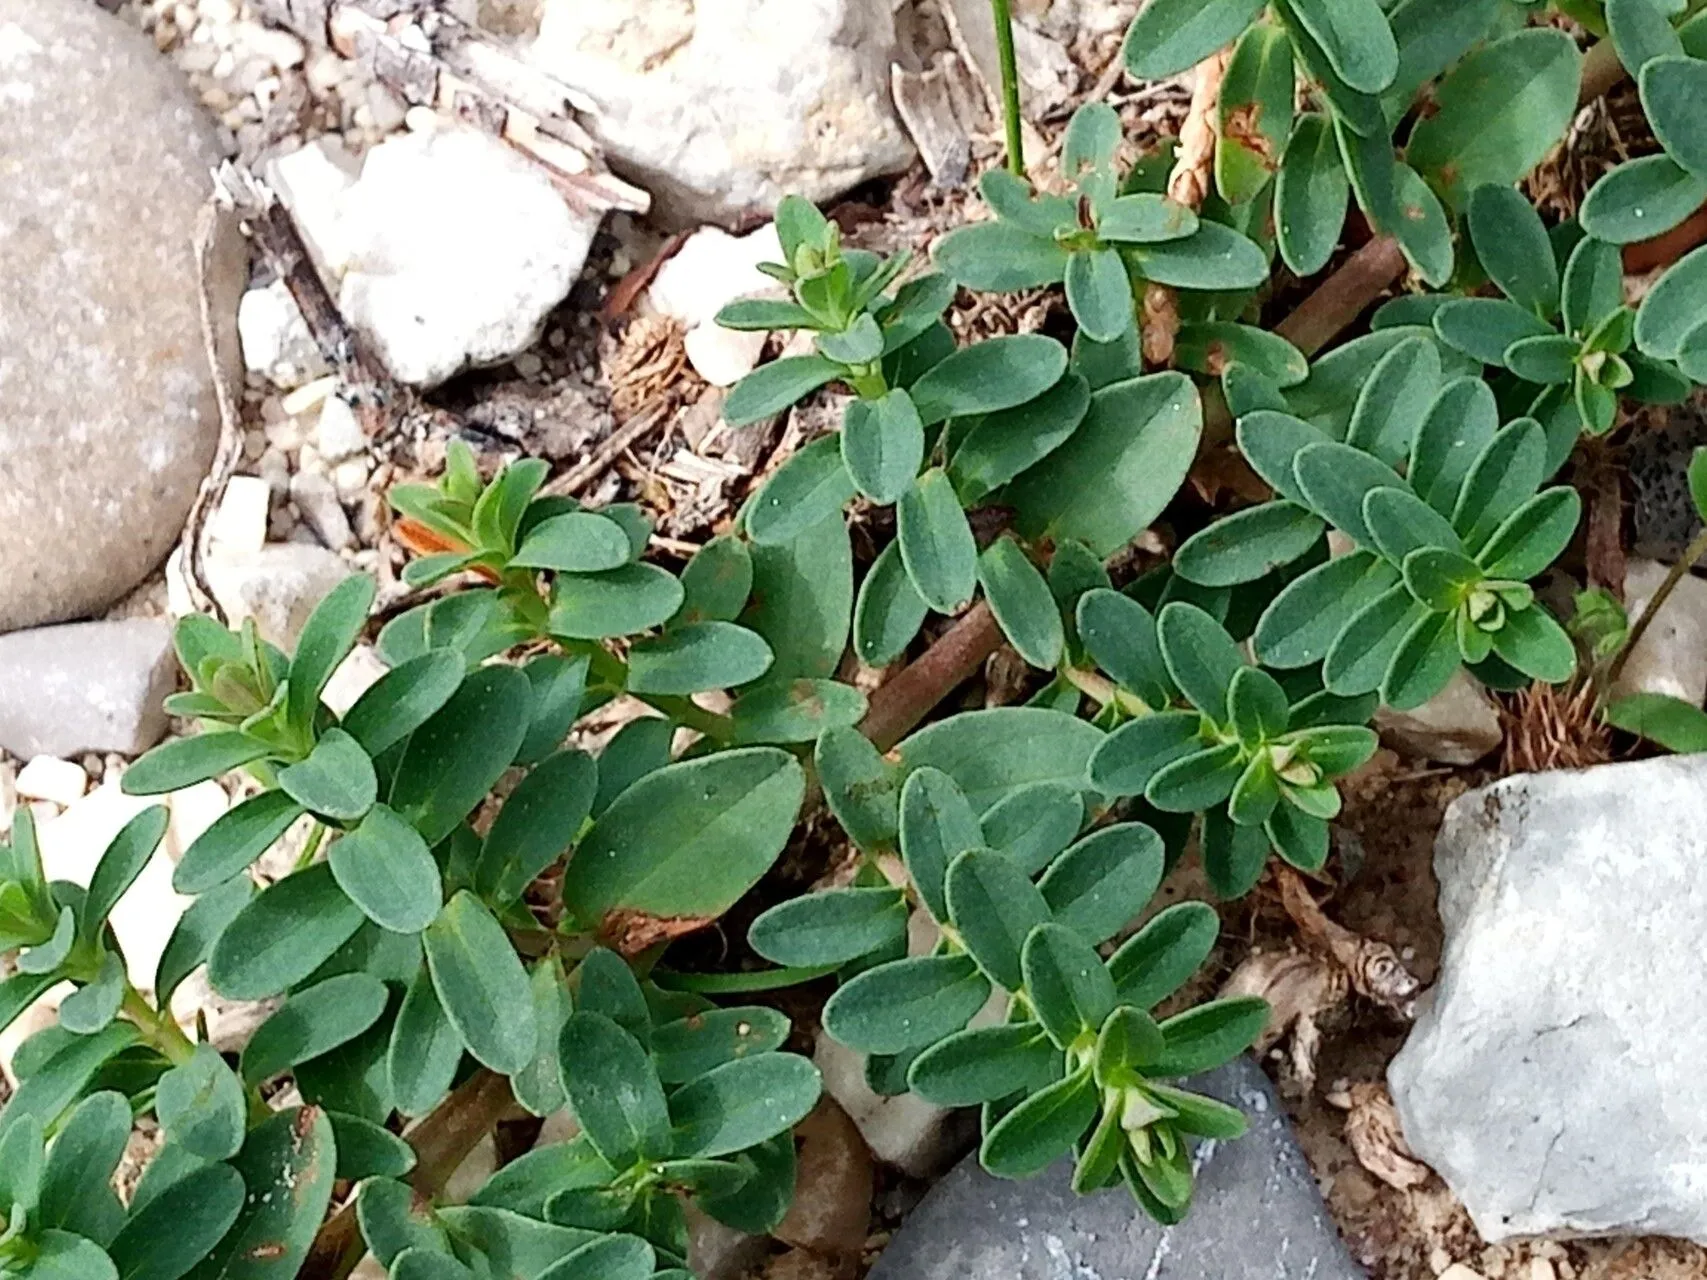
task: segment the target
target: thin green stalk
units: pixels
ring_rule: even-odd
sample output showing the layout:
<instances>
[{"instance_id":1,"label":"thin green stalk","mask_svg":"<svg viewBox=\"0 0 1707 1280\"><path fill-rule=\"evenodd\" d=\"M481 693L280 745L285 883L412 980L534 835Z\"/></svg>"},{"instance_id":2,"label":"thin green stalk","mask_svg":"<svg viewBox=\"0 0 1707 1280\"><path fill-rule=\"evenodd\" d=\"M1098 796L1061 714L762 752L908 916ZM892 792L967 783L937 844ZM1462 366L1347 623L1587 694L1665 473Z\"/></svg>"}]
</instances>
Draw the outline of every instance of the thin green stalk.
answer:
<instances>
[{"instance_id":1,"label":"thin green stalk","mask_svg":"<svg viewBox=\"0 0 1707 1280\"><path fill-rule=\"evenodd\" d=\"M327 829L324 824L316 822L312 831L297 861L294 870L301 871L312 865L325 837Z\"/></svg>"},{"instance_id":2,"label":"thin green stalk","mask_svg":"<svg viewBox=\"0 0 1707 1280\"><path fill-rule=\"evenodd\" d=\"M733 738L734 726L728 717L703 709L688 698L651 695L629 691L631 695L649 704L686 727L694 730L719 743L729 743ZM628 667L626 663L598 644L587 649L593 674L616 691L626 691Z\"/></svg>"},{"instance_id":3,"label":"thin green stalk","mask_svg":"<svg viewBox=\"0 0 1707 1280\"><path fill-rule=\"evenodd\" d=\"M1017 66L1009 0L990 0L999 57L1003 108L1009 169L1017 176L1025 177L1025 167Z\"/></svg>"},{"instance_id":4,"label":"thin green stalk","mask_svg":"<svg viewBox=\"0 0 1707 1280\"><path fill-rule=\"evenodd\" d=\"M1608 668L1606 682L1608 691L1615 684L1627 660L1670 595L1682 579L1707 552L1707 529L1691 542L1682 555L1671 567L1628 634L1626 641Z\"/></svg>"},{"instance_id":5,"label":"thin green stalk","mask_svg":"<svg viewBox=\"0 0 1707 1280\"><path fill-rule=\"evenodd\" d=\"M1141 699L1121 688L1097 672L1067 665L1060 668L1059 674L1082 693L1092 698L1104 707L1114 703L1123 713L1135 719L1152 714L1152 709Z\"/></svg>"},{"instance_id":6,"label":"thin green stalk","mask_svg":"<svg viewBox=\"0 0 1707 1280\"><path fill-rule=\"evenodd\" d=\"M175 1065L187 1062L194 1053L195 1046L178 1026L168 1011L154 1009L136 988L127 982L121 1005L121 1013L135 1025L149 1044Z\"/></svg>"}]
</instances>

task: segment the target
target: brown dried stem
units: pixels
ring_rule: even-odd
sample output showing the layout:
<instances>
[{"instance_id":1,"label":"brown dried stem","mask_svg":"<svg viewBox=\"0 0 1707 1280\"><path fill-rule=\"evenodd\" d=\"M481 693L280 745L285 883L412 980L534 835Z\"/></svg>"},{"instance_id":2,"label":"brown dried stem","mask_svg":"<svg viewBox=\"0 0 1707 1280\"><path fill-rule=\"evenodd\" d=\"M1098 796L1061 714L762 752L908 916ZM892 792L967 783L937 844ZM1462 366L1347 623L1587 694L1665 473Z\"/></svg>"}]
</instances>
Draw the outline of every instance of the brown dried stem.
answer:
<instances>
[{"instance_id":1,"label":"brown dried stem","mask_svg":"<svg viewBox=\"0 0 1707 1280\"><path fill-rule=\"evenodd\" d=\"M1332 920L1322 911L1301 875L1291 867L1277 862L1272 872L1284 908L1308 944L1331 957L1344 969L1353 986L1360 994L1408 1019L1414 1016L1414 1004L1422 984L1412 975L1389 944L1361 936Z\"/></svg>"},{"instance_id":2,"label":"brown dried stem","mask_svg":"<svg viewBox=\"0 0 1707 1280\"><path fill-rule=\"evenodd\" d=\"M1220 92L1231 50L1224 49L1203 60L1195 69L1193 91L1186 119L1181 128L1175 162L1168 181L1167 194L1172 199L1195 210L1201 207L1212 186ZM1140 324L1145 359L1155 366L1166 366L1172 362L1180 322L1176 295L1171 287L1153 283L1146 286Z\"/></svg>"},{"instance_id":3,"label":"brown dried stem","mask_svg":"<svg viewBox=\"0 0 1707 1280\"><path fill-rule=\"evenodd\" d=\"M987 604L982 601L960 619L923 654L872 695L867 714L858 727L882 752L890 749L915 727L948 692L974 674L1001 642L1002 632Z\"/></svg>"},{"instance_id":4,"label":"brown dried stem","mask_svg":"<svg viewBox=\"0 0 1707 1280\"><path fill-rule=\"evenodd\" d=\"M417 1196L425 1200L437 1194L482 1138L494 1128L515 1103L507 1079L483 1068L462 1085L404 1137L417 1154L417 1165L408 1179ZM357 1221L354 1196L320 1227L299 1276L304 1280L345 1280L367 1251Z\"/></svg>"}]
</instances>

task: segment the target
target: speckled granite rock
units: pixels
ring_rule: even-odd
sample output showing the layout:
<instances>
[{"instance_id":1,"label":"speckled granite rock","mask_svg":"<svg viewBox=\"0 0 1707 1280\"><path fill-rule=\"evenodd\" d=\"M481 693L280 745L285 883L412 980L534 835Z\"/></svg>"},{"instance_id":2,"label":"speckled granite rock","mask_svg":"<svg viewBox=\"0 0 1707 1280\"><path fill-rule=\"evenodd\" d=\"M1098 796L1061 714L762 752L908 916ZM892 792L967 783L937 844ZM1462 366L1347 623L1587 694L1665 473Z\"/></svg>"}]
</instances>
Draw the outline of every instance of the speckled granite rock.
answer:
<instances>
[{"instance_id":1,"label":"speckled granite rock","mask_svg":"<svg viewBox=\"0 0 1707 1280\"><path fill-rule=\"evenodd\" d=\"M9 554L0 603L0 631L85 616L110 604L160 563L175 542L218 438L217 404L203 339L193 235L218 154L210 124L174 69L143 36L87 0L0 0L0 95L6 125L0 133L0 465L0 524ZM235 313L248 262L240 239L222 238L211 272L213 312L236 365Z\"/></svg>"},{"instance_id":2,"label":"speckled granite rock","mask_svg":"<svg viewBox=\"0 0 1707 1280\"><path fill-rule=\"evenodd\" d=\"M1252 1121L1249 1133L1237 1142L1203 1144L1197 1150L1198 1195L1188 1218L1167 1230L1147 1218L1123 1189L1080 1198L1070 1190L1070 1166L1064 1161L1036 1179L1016 1182L993 1178L970 1157L932 1190L904 1224L869 1274L869 1280L1361 1280L1364 1275L1344 1250L1268 1079L1246 1058L1198 1080L1193 1087L1242 1108Z\"/></svg>"},{"instance_id":3,"label":"speckled granite rock","mask_svg":"<svg viewBox=\"0 0 1707 1280\"><path fill-rule=\"evenodd\" d=\"M1640 424L1630 434L1627 461L1632 512L1633 549L1635 553L1668 563L1677 559L1702 526L1689 495L1686 470L1694 448L1707 443L1707 410L1698 397L1687 404L1651 412L1647 419L1659 422L1663 414L1663 425Z\"/></svg>"}]
</instances>

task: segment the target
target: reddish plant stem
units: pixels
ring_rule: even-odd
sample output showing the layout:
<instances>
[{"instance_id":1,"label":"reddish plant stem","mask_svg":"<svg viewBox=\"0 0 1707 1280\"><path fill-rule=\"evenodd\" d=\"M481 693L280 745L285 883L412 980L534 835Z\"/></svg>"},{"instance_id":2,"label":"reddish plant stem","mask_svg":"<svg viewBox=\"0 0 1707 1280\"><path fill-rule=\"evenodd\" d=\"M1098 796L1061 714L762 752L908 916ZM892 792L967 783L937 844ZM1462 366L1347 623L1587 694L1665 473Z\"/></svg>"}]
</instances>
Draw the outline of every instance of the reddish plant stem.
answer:
<instances>
[{"instance_id":1,"label":"reddish plant stem","mask_svg":"<svg viewBox=\"0 0 1707 1280\"><path fill-rule=\"evenodd\" d=\"M1396 240L1380 235L1354 252L1344 264L1278 325L1275 331L1308 356L1316 353L1342 331L1404 272L1407 264Z\"/></svg>"},{"instance_id":2,"label":"reddish plant stem","mask_svg":"<svg viewBox=\"0 0 1707 1280\"><path fill-rule=\"evenodd\" d=\"M867 714L858 727L882 752L890 749L913 729L948 692L971 676L1002 641L1002 632L987 604L982 601L960 619L923 654L872 695Z\"/></svg>"},{"instance_id":3,"label":"reddish plant stem","mask_svg":"<svg viewBox=\"0 0 1707 1280\"><path fill-rule=\"evenodd\" d=\"M486 1133L491 1131L515 1103L507 1079L482 1068L404 1137L417 1153L417 1165L408 1180L419 1198L429 1199L437 1194ZM321 1226L299 1275L304 1280L345 1280L368 1249L359 1230L355 1201L353 1197Z\"/></svg>"}]
</instances>

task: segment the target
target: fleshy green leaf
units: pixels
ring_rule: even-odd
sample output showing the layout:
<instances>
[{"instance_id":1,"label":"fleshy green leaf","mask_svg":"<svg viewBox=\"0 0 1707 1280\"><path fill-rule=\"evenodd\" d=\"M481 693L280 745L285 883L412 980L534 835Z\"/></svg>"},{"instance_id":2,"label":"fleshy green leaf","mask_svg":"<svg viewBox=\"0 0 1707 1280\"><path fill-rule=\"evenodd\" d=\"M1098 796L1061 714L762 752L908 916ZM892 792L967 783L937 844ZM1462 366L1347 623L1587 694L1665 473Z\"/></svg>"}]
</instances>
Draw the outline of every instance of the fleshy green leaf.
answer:
<instances>
[{"instance_id":1,"label":"fleshy green leaf","mask_svg":"<svg viewBox=\"0 0 1707 1280\"><path fill-rule=\"evenodd\" d=\"M322 1055L361 1034L376 1022L386 1007L387 993L384 983L366 973L346 973L294 992L257 1028L241 1054L240 1069L245 1083L257 1084L305 1060Z\"/></svg>"},{"instance_id":2,"label":"fleshy green leaf","mask_svg":"<svg viewBox=\"0 0 1707 1280\"><path fill-rule=\"evenodd\" d=\"M1419 122L1411 135L1408 160L1437 184L1451 203L1460 204L1478 185L1511 185L1541 161L1563 134L1576 109L1581 56L1570 37L1557 29L1529 28L1490 42L1466 56L1436 87L1437 113Z\"/></svg>"},{"instance_id":3,"label":"fleshy green leaf","mask_svg":"<svg viewBox=\"0 0 1707 1280\"><path fill-rule=\"evenodd\" d=\"M669 1116L675 1130L674 1156L679 1159L710 1159L751 1148L791 1129L811 1111L818 1101L822 1083L816 1068L807 1060L794 1054L766 1053L725 1063L676 1090L669 1099Z\"/></svg>"},{"instance_id":4,"label":"fleshy green leaf","mask_svg":"<svg viewBox=\"0 0 1707 1280\"><path fill-rule=\"evenodd\" d=\"M227 1160L238 1152L244 1142L246 1107L242 1083L211 1045L199 1044L189 1060L168 1070L158 1082L155 1105L160 1124L170 1141L206 1161Z\"/></svg>"},{"instance_id":5,"label":"fleshy green leaf","mask_svg":"<svg viewBox=\"0 0 1707 1280\"><path fill-rule=\"evenodd\" d=\"M804 774L795 758L776 748L753 746L665 766L630 786L596 821L569 862L562 886L563 901L576 918L597 927L613 912L634 912L663 917L712 918L723 914L774 862L791 832L805 790Z\"/></svg>"},{"instance_id":6,"label":"fleshy green leaf","mask_svg":"<svg viewBox=\"0 0 1707 1280\"><path fill-rule=\"evenodd\" d=\"M1027 537L1080 541L1101 557L1111 555L1151 523L1176 493L1194 457L1202 421L1201 404L1189 379L1181 373L1161 373L1114 384L1094 394L1086 417L1069 439L1007 487L1005 502L1016 510L1019 531Z\"/></svg>"},{"instance_id":7,"label":"fleshy green leaf","mask_svg":"<svg viewBox=\"0 0 1707 1280\"><path fill-rule=\"evenodd\" d=\"M391 808L418 830L430 846L442 840L480 803L515 757L528 731L534 698L528 678L516 669L498 664L472 673L444 705L412 733L396 770L388 801Z\"/></svg>"},{"instance_id":8,"label":"fleshy green leaf","mask_svg":"<svg viewBox=\"0 0 1707 1280\"><path fill-rule=\"evenodd\" d=\"M403 934L414 934L427 927L436 917L444 899L439 868L421 834L387 806L376 804L356 827L333 842L327 860L340 887L367 917L384 929Z\"/></svg>"},{"instance_id":9,"label":"fleshy green leaf","mask_svg":"<svg viewBox=\"0 0 1707 1280\"><path fill-rule=\"evenodd\" d=\"M1066 370L1068 355L1062 344L1041 335L1025 334L993 338L957 351L934 366L914 383L909 391L925 427L948 418L995 412L1027 402L1052 387Z\"/></svg>"},{"instance_id":10,"label":"fleshy green leaf","mask_svg":"<svg viewBox=\"0 0 1707 1280\"><path fill-rule=\"evenodd\" d=\"M579 1011L570 1015L561 1032L560 1051L564 1082L574 1114L598 1152L615 1169L625 1169L641 1158L660 1159L672 1154L671 1117L661 1082L643 1046L628 1032L601 1013Z\"/></svg>"},{"instance_id":11,"label":"fleshy green leaf","mask_svg":"<svg viewBox=\"0 0 1707 1280\"><path fill-rule=\"evenodd\" d=\"M741 380L726 399L723 408L723 419L731 426L744 426L776 414L841 374L841 366L819 354L784 358L761 366Z\"/></svg>"},{"instance_id":12,"label":"fleshy green leaf","mask_svg":"<svg viewBox=\"0 0 1707 1280\"><path fill-rule=\"evenodd\" d=\"M1582 201L1578 216L1584 232L1606 242L1623 245L1660 235L1682 223L1707 199L1707 179L1692 174L1663 152L1626 161L1601 176Z\"/></svg>"},{"instance_id":13,"label":"fleshy green leaf","mask_svg":"<svg viewBox=\"0 0 1707 1280\"><path fill-rule=\"evenodd\" d=\"M325 731L311 753L303 760L280 771L278 777L280 788L305 808L319 816L341 821L351 821L361 818L372 806L377 796L378 782L371 758L356 739L340 728L332 728Z\"/></svg>"},{"instance_id":14,"label":"fleshy green leaf","mask_svg":"<svg viewBox=\"0 0 1707 1280\"><path fill-rule=\"evenodd\" d=\"M1236 38L1257 16L1263 6L1259 0L1158 0L1145 6L1128 31L1123 50L1128 71L1137 79L1163 79L1188 69Z\"/></svg>"},{"instance_id":15,"label":"fleshy green leaf","mask_svg":"<svg viewBox=\"0 0 1707 1280\"><path fill-rule=\"evenodd\" d=\"M851 1048L872 1054L899 1054L927 1045L961 1028L986 1003L992 987L968 955L919 956L887 962L865 971L841 986L823 1008L823 1026L832 1037Z\"/></svg>"},{"instance_id":16,"label":"fleshy green leaf","mask_svg":"<svg viewBox=\"0 0 1707 1280\"><path fill-rule=\"evenodd\" d=\"M365 916L337 884L328 865L321 863L292 874L268 887L239 910L211 949L207 972L214 989L232 1000L257 1000L269 998L306 979L362 926Z\"/></svg>"},{"instance_id":17,"label":"fleshy green leaf","mask_svg":"<svg viewBox=\"0 0 1707 1280\"><path fill-rule=\"evenodd\" d=\"M1223 1065L1250 1047L1261 1033L1269 1016L1269 1005L1261 999L1245 997L1214 1001L1163 1021L1161 1025L1166 1047L1162 1056L1147 1069L1157 1076L1181 1076L1195 1074Z\"/></svg>"},{"instance_id":18,"label":"fleshy green leaf","mask_svg":"<svg viewBox=\"0 0 1707 1280\"><path fill-rule=\"evenodd\" d=\"M1317 114L1301 115L1283 157L1275 189L1276 238L1282 258L1297 275L1305 278L1321 270L1332 256L1344 224L1350 189L1333 130L1325 117Z\"/></svg>"},{"instance_id":19,"label":"fleshy green leaf","mask_svg":"<svg viewBox=\"0 0 1707 1280\"><path fill-rule=\"evenodd\" d=\"M534 1056L537 1033L527 975L503 928L479 900L465 890L454 896L422 934L426 957L441 1005L471 1054L484 1065L505 1074L514 1074L527 1066Z\"/></svg>"},{"instance_id":20,"label":"fleshy green leaf","mask_svg":"<svg viewBox=\"0 0 1707 1280\"><path fill-rule=\"evenodd\" d=\"M961 935L967 950L992 980L1010 992L1021 986L1020 952L1032 928L1050 919L1052 913L1039 890L1011 858L989 849L970 849L958 855L950 865L945 886L951 922Z\"/></svg>"},{"instance_id":21,"label":"fleshy green leaf","mask_svg":"<svg viewBox=\"0 0 1707 1280\"><path fill-rule=\"evenodd\" d=\"M934 468L926 472L900 500L897 507L897 537L905 570L921 598L935 611L949 615L969 602L977 586L978 553L971 528L945 471Z\"/></svg>"},{"instance_id":22,"label":"fleshy green leaf","mask_svg":"<svg viewBox=\"0 0 1707 1280\"><path fill-rule=\"evenodd\" d=\"M319 697L331 675L356 643L376 593L376 583L364 573L345 578L319 602L303 627L288 673L287 719L300 732L310 730L319 704Z\"/></svg>"},{"instance_id":23,"label":"fleshy green leaf","mask_svg":"<svg viewBox=\"0 0 1707 1280\"><path fill-rule=\"evenodd\" d=\"M998 538L978 556L977 575L992 610L1011 644L1029 664L1048 670L1060 663L1066 639L1058 608L1043 576L1011 538Z\"/></svg>"},{"instance_id":24,"label":"fleshy green leaf","mask_svg":"<svg viewBox=\"0 0 1707 1280\"><path fill-rule=\"evenodd\" d=\"M1509 299L1544 319L1557 313L1560 285L1559 270L1543 223L1530 202L1512 186L1485 185L1471 192L1468 204L1468 229L1479 260L1491 279Z\"/></svg>"}]
</instances>

